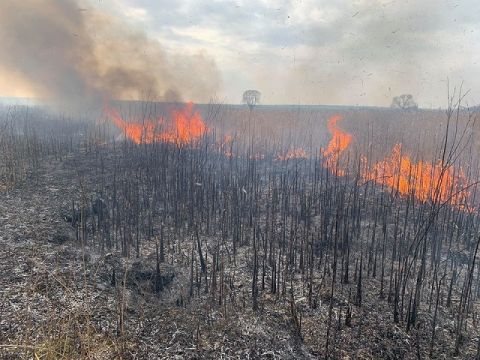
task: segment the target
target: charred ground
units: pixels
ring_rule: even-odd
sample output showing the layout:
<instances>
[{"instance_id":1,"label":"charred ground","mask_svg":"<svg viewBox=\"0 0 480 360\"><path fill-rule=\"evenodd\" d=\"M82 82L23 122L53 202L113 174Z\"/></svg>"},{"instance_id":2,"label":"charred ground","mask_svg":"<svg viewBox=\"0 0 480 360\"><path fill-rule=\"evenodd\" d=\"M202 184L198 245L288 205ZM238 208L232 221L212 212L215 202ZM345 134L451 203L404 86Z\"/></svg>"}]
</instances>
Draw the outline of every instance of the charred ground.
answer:
<instances>
[{"instance_id":1,"label":"charred ground","mask_svg":"<svg viewBox=\"0 0 480 360\"><path fill-rule=\"evenodd\" d=\"M176 358L452 358L475 358L478 353L478 298L480 294L479 268L476 258L478 246L478 214L433 198L422 202L412 192L407 195L374 181L363 181L356 170L360 156L343 154L336 163L328 163L312 142L300 143L298 133L285 129L272 144L256 143L252 137L236 138L228 151L218 145L213 133L191 143L156 142L136 144L129 141L113 141L107 125L53 118L22 107L5 112L0 142L2 146L2 191L0 195L0 331L0 357L5 358ZM368 153L372 139L353 119L374 118L382 133L392 134L400 122L388 121L396 117L407 123L421 119L445 119L445 114L426 112L411 114L365 109L343 111L344 128L357 136L354 144L359 153L380 157L379 153ZM266 122L298 116L298 109L281 110L268 121L265 108L256 113L259 133L270 128ZM309 110L301 110L302 124L321 123L324 129L333 110ZM219 118L249 118L243 109L205 111L216 116L206 122L219 128ZM310 156L282 160L277 157L278 150L305 146ZM436 142L422 144L422 153L434 152ZM382 144L388 150L395 141L386 139ZM248 130L249 122L245 120L239 128ZM226 121L223 128L230 131L234 126ZM458 140L448 137L449 149ZM471 184L475 183L475 170L471 170ZM470 158L462 153L463 166ZM343 167L341 177L335 167Z\"/></svg>"}]
</instances>

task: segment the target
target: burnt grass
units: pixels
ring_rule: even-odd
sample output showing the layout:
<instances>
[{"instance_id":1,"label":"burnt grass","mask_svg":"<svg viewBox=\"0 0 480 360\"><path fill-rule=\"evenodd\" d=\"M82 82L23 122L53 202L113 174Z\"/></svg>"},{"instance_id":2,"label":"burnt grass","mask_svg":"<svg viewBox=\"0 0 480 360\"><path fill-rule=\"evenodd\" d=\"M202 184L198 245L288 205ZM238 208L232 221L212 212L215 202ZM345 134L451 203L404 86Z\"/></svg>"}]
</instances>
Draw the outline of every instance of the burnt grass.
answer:
<instances>
[{"instance_id":1,"label":"burnt grass","mask_svg":"<svg viewBox=\"0 0 480 360\"><path fill-rule=\"evenodd\" d=\"M477 357L477 322L478 274L476 268L468 295L464 295L473 252L477 225L476 216L443 206L424 239L413 237L429 215L429 204L414 203L373 185L361 188L355 185L354 176L335 177L315 159L278 163L271 159L227 158L221 155L211 155L201 147L183 148L161 143L150 147L121 143L115 146L98 144L55 156L47 154L24 179L0 193L0 359L73 359L195 358L280 359L352 358L365 359L472 358ZM399 280L405 259L412 264L403 295ZM421 246L407 250L418 238L426 243L423 254ZM400 314L395 319L395 307L403 304ZM460 353L455 353L455 342L460 338ZM442 237L440 249L432 245ZM463 314L459 338L459 313Z\"/></svg>"}]
</instances>

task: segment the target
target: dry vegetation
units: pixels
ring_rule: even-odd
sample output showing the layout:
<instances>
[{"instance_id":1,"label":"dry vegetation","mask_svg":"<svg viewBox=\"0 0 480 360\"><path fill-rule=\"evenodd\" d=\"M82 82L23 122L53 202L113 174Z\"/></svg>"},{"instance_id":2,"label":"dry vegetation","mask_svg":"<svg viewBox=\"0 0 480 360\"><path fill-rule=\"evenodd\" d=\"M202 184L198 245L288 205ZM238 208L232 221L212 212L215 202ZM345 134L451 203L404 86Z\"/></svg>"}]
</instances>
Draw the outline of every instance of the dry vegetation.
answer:
<instances>
[{"instance_id":1,"label":"dry vegetation","mask_svg":"<svg viewBox=\"0 0 480 360\"><path fill-rule=\"evenodd\" d=\"M261 108L249 109L212 105L202 109L208 125L218 130L188 144L156 142L147 145L113 140L110 125L55 117L40 110L18 107L1 109L0 129L0 357L45 359L180 358L296 358L480 358L480 339L477 331L479 318L480 272L477 255L480 238L477 212L450 205L436 196L424 202L418 200L414 191L405 196L395 189L359 178L360 154L368 154L374 163L400 139L413 158L431 161L443 156L445 170L453 165L466 167L471 182L469 202L475 206L478 166L473 155L479 150L472 136L472 117L452 103L448 114L432 111L405 112L376 109ZM338 111L345 117L342 127L356 138L342 158L347 170L342 176L327 166L320 150L330 138L326 125L327 118ZM280 149L303 147L310 157L279 161L276 155ZM227 153L216 141L227 133L233 135Z\"/></svg>"}]
</instances>

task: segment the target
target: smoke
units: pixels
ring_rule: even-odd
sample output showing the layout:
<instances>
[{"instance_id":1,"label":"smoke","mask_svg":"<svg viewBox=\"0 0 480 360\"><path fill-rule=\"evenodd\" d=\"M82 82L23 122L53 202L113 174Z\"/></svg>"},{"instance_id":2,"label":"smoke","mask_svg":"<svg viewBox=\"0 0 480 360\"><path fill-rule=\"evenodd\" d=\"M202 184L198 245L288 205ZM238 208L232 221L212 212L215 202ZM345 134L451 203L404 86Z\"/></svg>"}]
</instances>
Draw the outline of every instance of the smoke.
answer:
<instances>
[{"instance_id":1,"label":"smoke","mask_svg":"<svg viewBox=\"0 0 480 360\"><path fill-rule=\"evenodd\" d=\"M140 99L174 101L185 100L206 101L219 89L220 76L214 61L204 54L188 55L167 53L158 41L151 39L145 34L129 27L119 19L98 10L76 0L1 0L0 5L0 75L7 74L10 81L16 81L8 87L23 89L28 93L57 105L77 105L81 103L102 101L106 99L136 100Z\"/></svg>"}]
</instances>

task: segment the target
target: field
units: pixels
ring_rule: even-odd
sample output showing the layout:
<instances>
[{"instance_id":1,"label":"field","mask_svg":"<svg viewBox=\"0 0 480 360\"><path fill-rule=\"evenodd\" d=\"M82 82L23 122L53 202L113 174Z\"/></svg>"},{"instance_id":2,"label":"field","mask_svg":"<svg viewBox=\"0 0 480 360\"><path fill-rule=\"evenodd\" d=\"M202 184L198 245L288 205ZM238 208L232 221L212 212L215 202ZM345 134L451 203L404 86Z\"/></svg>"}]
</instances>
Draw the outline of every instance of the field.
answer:
<instances>
[{"instance_id":1,"label":"field","mask_svg":"<svg viewBox=\"0 0 480 360\"><path fill-rule=\"evenodd\" d=\"M6 106L0 109L0 358L70 359L75 358L104 359L164 358L313 359L480 358L479 318L480 270L477 257L480 242L477 193L479 140L476 115L452 99L447 110L396 110L381 108L302 106L245 106L142 103L113 103L87 116L67 118L38 107Z\"/></svg>"}]
</instances>

